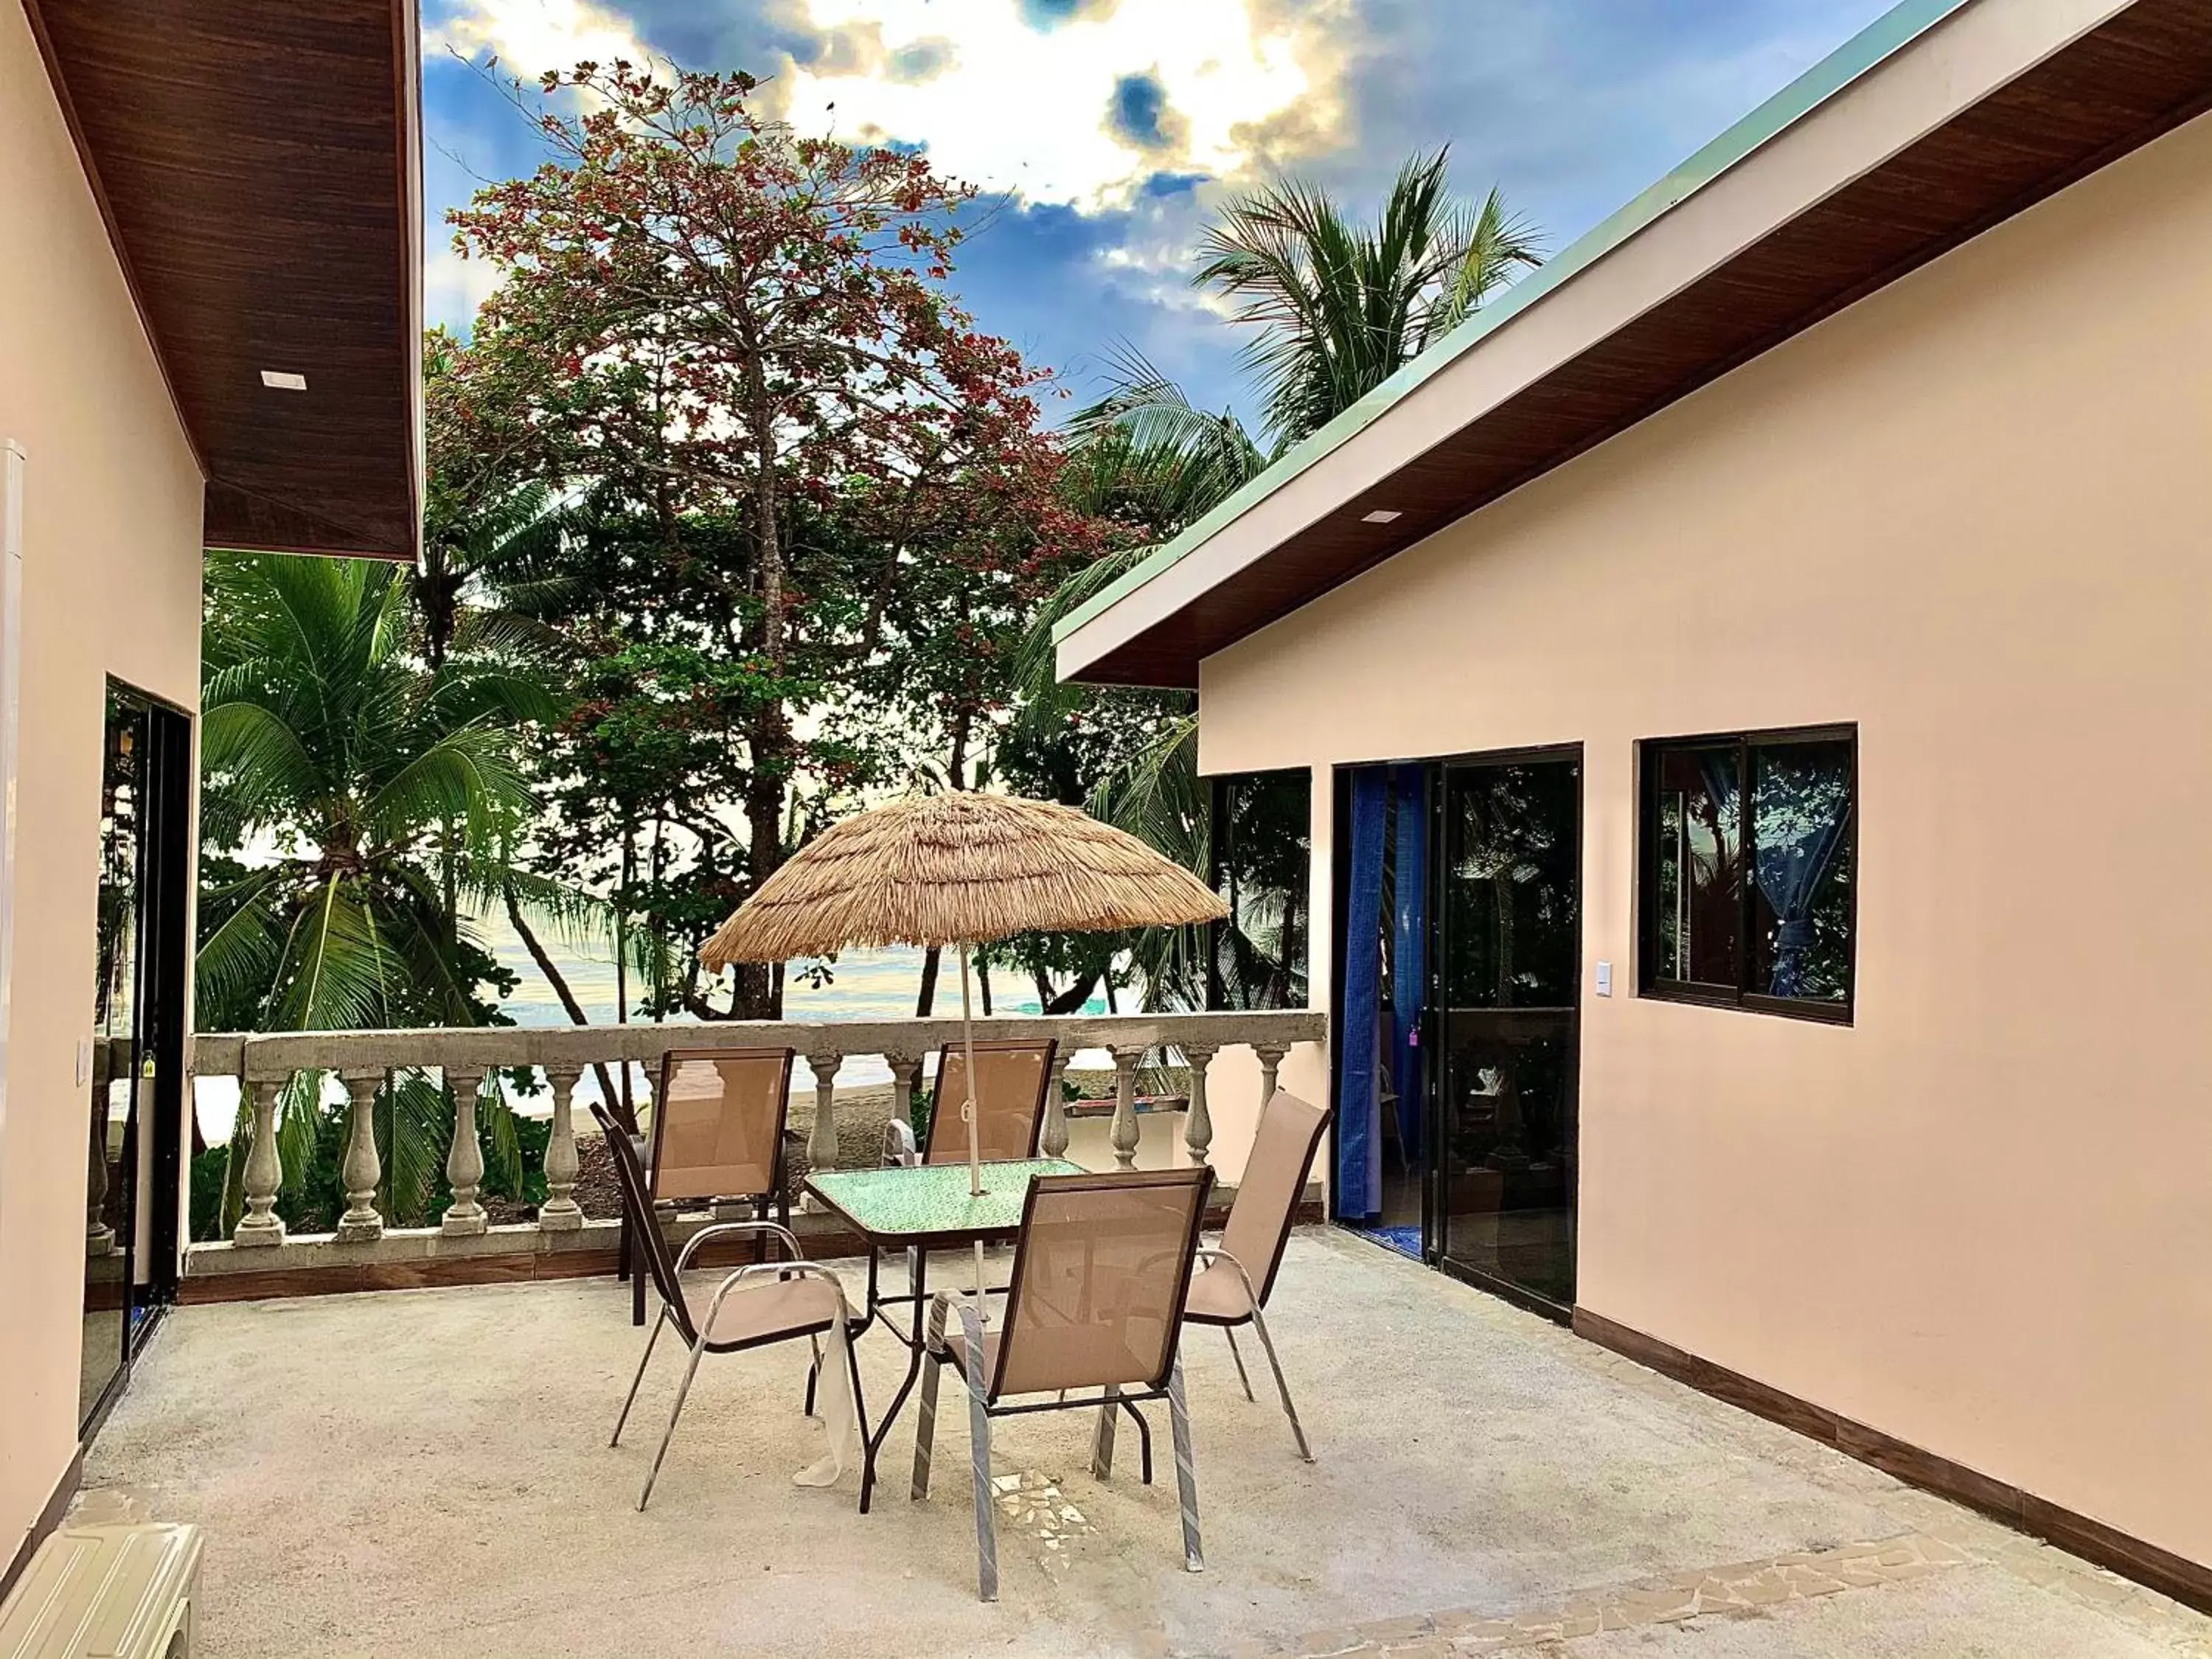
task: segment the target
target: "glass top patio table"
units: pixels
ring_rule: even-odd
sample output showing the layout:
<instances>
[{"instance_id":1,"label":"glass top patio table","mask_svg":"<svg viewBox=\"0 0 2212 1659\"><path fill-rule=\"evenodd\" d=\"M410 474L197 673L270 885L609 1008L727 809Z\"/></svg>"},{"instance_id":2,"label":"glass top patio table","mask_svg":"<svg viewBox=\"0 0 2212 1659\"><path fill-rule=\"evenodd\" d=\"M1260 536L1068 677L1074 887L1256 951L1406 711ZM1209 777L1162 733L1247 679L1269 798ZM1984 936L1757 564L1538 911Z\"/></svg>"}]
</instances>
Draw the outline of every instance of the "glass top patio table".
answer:
<instances>
[{"instance_id":1,"label":"glass top patio table","mask_svg":"<svg viewBox=\"0 0 2212 1659\"><path fill-rule=\"evenodd\" d=\"M928 1247L1012 1238L1018 1233L1031 1177L1085 1173L1081 1166L1058 1158L985 1163L981 1167L982 1195L971 1195L968 1164L828 1171L809 1176L805 1185L874 1247Z\"/></svg>"}]
</instances>

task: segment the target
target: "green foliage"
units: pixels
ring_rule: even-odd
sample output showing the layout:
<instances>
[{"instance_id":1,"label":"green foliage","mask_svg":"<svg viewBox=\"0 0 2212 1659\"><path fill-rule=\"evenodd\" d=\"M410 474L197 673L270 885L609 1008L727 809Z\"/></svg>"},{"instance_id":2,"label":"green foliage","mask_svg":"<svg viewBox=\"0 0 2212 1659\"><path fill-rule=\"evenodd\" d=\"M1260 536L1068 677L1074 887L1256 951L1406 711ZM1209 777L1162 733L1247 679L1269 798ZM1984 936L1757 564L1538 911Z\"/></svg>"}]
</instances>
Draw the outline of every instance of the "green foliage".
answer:
<instances>
[{"instance_id":1,"label":"green foliage","mask_svg":"<svg viewBox=\"0 0 2212 1659\"><path fill-rule=\"evenodd\" d=\"M1202 239L1196 282L1235 305L1234 318L1254 330L1243 357L1262 400L1268 428L1281 445L1293 444L1334 418L1468 318L1518 270L1539 264L1540 239L1530 224L1509 212L1496 188L1479 203L1455 198L1449 189L1446 149L1410 158L1398 173L1372 228L1354 228L1324 189L1293 179L1269 184L1229 203Z\"/></svg>"},{"instance_id":2,"label":"green foliage","mask_svg":"<svg viewBox=\"0 0 2212 1659\"><path fill-rule=\"evenodd\" d=\"M909 153L800 135L759 113L750 78L585 64L516 94L549 152L535 173L487 187L453 218L460 254L492 261L504 278L464 352L447 345L431 446L437 467L489 501L520 479L546 483L568 501L558 537L514 537L514 559L485 542L488 580L507 585L514 562L535 566L526 612L560 637L578 692L576 710L539 758L548 819L537 827L537 868L580 872L617 911L618 959L639 970L638 1011L713 1018L774 1013L779 982L765 968L741 967L726 1004L694 966L694 947L806 836L869 791L901 785L934 765L957 787L1006 697L1003 659L1035 600L1099 545L1055 491L1062 453L1037 424L1040 374L959 309L945 287L971 191Z\"/></svg>"},{"instance_id":3,"label":"green foliage","mask_svg":"<svg viewBox=\"0 0 2212 1659\"><path fill-rule=\"evenodd\" d=\"M508 836L532 806L520 756L526 728L558 713L543 682L497 659L453 659L432 672L415 655L408 575L389 564L217 552L208 559L202 747L203 901L197 977L203 1024L217 1029L289 1030L481 1023L495 1012L481 988L497 984L489 959L460 928L450 897L497 890Z\"/></svg>"},{"instance_id":4,"label":"green foliage","mask_svg":"<svg viewBox=\"0 0 2212 1659\"><path fill-rule=\"evenodd\" d=\"M1231 201L1203 238L1194 285L1212 289L1253 333L1244 356L1263 406L1270 442L1263 446L1231 412L1204 412L1141 354L1125 348L1113 360L1107 394L1067 424L1074 452L1062 484L1071 501L1120 528L1121 544L1059 586L1034 614L1014 663L1022 708L999 756L1000 776L1024 792L1080 804L1203 876L1212 872L1209 793L1198 776L1195 699L1176 695L1059 685L1054 671L1054 626L1261 474L1291 447L1334 419L1462 323L1517 270L1539 263L1540 236L1492 191L1479 203L1455 198L1449 189L1445 150L1407 161L1370 228L1356 228L1322 188L1290 179ZM1204 1006L1208 966L1255 995L1284 975L1285 941L1297 928L1295 907L1249 933L1232 922L1216 942L1203 929L1150 930L1129 939L995 946L992 960L1040 968L1048 957L1102 976L1122 949L1151 1005Z\"/></svg>"},{"instance_id":5,"label":"green foliage","mask_svg":"<svg viewBox=\"0 0 2212 1659\"><path fill-rule=\"evenodd\" d=\"M510 848L536 803L525 781L524 748L562 707L527 659L491 650L461 615L438 666L428 663L411 574L390 564L218 552L209 556L204 636L202 854L197 996L203 1028L257 1030L504 1024L498 1003L517 983L463 922L464 908L483 908L524 883L526 902L558 915L574 912L576 900L514 870ZM419 1213L429 1204L451 1136L451 1103L422 1078L406 1078L378 1109L392 1216ZM279 1151L288 1178L279 1210L296 1226L322 1217L337 1191L331 1146L345 1115L324 1107L319 1077L299 1076L280 1099ZM488 1100L483 1120L500 1152L496 1167L520 1180L505 1107ZM234 1135L222 1185L224 1220L234 1222L242 1202L243 1137Z\"/></svg>"}]
</instances>

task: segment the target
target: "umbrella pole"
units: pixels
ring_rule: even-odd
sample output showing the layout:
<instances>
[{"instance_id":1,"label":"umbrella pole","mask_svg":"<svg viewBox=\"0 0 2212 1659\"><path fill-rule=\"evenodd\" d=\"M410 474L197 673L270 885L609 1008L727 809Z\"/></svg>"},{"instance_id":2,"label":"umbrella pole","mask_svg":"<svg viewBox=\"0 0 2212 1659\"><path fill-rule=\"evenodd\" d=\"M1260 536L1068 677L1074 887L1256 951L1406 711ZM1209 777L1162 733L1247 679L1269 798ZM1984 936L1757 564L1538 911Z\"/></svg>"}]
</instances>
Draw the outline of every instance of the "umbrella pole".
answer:
<instances>
[{"instance_id":1,"label":"umbrella pole","mask_svg":"<svg viewBox=\"0 0 2212 1659\"><path fill-rule=\"evenodd\" d=\"M972 1197L981 1195L979 1114L975 1090L975 1069L970 990L970 947L963 941L959 946L966 1099L963 1109L966 1122ZM986 1254L981 1239L975 1241L975 1299L979 1316L981 1312Z\"/></svg>"},{"instance_id":2,"label":"umbrella pole","mask_svg":"<svg viewBox=\"0 0 2212 1659\"><path fill-rule=\"evenodd\" d=\"M982 1194L980 1174L980 1133L975 1085L975 1069L969 978L969 947L964 943L959 945L966 1097L962 1109L966 1125L972 1197Z\"/></svg>"}]
</instances>

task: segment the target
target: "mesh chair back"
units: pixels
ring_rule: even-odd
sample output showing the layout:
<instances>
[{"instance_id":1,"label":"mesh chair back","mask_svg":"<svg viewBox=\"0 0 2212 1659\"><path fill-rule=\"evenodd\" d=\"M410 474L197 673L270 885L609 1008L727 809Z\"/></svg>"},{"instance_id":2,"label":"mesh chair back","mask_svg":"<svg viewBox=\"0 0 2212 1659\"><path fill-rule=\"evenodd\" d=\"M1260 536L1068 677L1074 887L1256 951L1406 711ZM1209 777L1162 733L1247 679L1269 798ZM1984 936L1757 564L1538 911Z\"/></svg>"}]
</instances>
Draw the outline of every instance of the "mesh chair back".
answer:
<instances>
[{"instance_id":1,"label":"mesh chair back","mask_svg":"<svg viewBox=\"0 0 2212 1659\"><path fill-rule=\"evenodd\" d=\"M684 1297L674 1255L651 1200L646 1173L629 1133L616 1121L602 1103L593 1100L589 1106L612 1156L626 1218L637 1250L643 1256L643 1271L649 1272L684 1341L689 1345L696 1341L696 1331Z\"/></svg>"},{"instance_id":2,"label":"mesh chair back","mask_svg":"<svg viewBox=\"0 0 2212 1659\"><path fill-rule=\"evenodd\" d=\"M1279 1089L1265 1107L1224 1232L1222 1248L1243 1267L1262 1305L1268 1297L1329 1112Z\"/></svg>"},{"instance_id":3,"label":"mesh chair back","mask_svg":"<svg viewBox=\"0 0 2212 1659\"><path fill-rule=\"evenodd\" d=\"M1030 1185L1013 1267L992 1397L1113 1385L1153 1389L1164 1386L1176 1355L1189 1275L1213 1172L1201 1169L1036 1177Z\"/></svg>"},{"instance_id":4,"label":"mesh chair back","mask_svg":"<svg viewBox=\"0 0 2212 1659\"><path fill-rule=\"evenodd\" d=\"M785 1048L729 1050L677 1050L665 1055L652 1127L650 1192L656 1200L773 1196L779 1188L793 1051Z\"/></svg>"},{"instance_id":5,"label":"mesh chair back","mask_svg":"<svg viewBox=\"0 0 2212 1659\"><path fill-rule=\"evenodd\" d=\"M1057 1043L1052 1040L1038 1042L1005 1040L974 1043L980 1156L984 1160L1024 1160L1036 1155ZM955 1043L941 1050L925 1163L933 1164L963 1163L968 1156L966 1129L960 1113L968 1090L964 1046Z\"/></svg>"}]
</instances>

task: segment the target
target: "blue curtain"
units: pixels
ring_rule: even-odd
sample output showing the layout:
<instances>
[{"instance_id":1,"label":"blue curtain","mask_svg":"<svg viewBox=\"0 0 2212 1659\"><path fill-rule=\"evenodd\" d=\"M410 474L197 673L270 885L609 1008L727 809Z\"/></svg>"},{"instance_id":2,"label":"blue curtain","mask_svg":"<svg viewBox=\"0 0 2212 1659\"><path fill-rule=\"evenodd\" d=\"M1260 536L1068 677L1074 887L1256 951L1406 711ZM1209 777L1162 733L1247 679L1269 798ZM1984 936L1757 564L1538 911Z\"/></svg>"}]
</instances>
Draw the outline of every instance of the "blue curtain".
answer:
<instances>
[{"instance_id":1,"label":"blue curtain","mask_svg":"<svg viewBox=\"0 0 2212 1659\"><path fill-rule=\"evenodd\" d=\"M1392 939L1392 1066L1401 1147L1410 1165L1422 1157L1423 1071L1418 1032L1425 995L1427 926L1429 817L1425 767L1407 766L1392 769L1396 813L1395 840L1395 897Z\"/></svg>"},{"instance_id":2,"label":"blue curtain","mask_svg":"<svg viewBox=\"0 0 2212 1659\"><path fill-rule=\"evenodd\" d=\"M1381 1210L1381 1169L1379 1157L1379 1103L1376 1071L1380 993L1380 939L1382 880L1389 799L1387 768L1370 768L1352 774L1348 893L1339 939L1343 951L1343 1005L1335 1035L1339 1073L1336 1145L1336 1202L1340 1215L1352 1218L1371 1217Z\"/></svg>"},{"instance_id":3,"label":"blue curtain","mask_svg":"<svg viewBox=\"0 0 2212 1659\"><path fill-rule=\"evenodd\" d=\"M1774 960L1765 994L1784 997L1807 994L1803 957L1814 940L1810 913L1850 817L1850 750L1841 744L1753 749L1753 777L1752 804L1753 879L1778 919ZM1740 810L1735 755L1726 751L1700 757L1701 770L1723 824L1733 824Z\"/></svg>"},{"instance_id":4,"label":"blue curtain","mask_svg":"<svg viewBox=\"0 0 2212 1659\"><path fill-rule=\"evenodd\" d=\"M1843 745L1808 745L1803 748L1754 754L1755 782L1753 805L1755 880L1779 921L1768 993L1778 997L1806 994L1803 958L1814 939L1809 913L1842 836L1850 811L1850 757Z\"/></svg>"}]
</instances>

